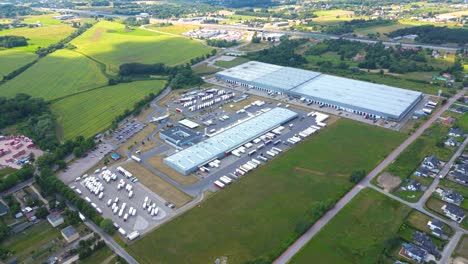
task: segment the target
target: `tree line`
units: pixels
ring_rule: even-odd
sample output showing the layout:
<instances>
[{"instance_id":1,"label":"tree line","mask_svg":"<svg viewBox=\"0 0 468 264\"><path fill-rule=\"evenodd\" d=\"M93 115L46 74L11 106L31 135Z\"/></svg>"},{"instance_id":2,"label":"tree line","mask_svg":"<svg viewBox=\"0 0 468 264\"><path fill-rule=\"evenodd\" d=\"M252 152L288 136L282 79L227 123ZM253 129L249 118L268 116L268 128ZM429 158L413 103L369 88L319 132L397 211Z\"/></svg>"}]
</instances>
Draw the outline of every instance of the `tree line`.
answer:
<instances>
[{"instance_id":1,"label":"tree line","mask_svg":"<svg viewBox=\"0 0 468 264\"><path fill-rule=\"evenodd\" d=\"M282 37L280 44L271 48L248 54L247 57L251 60L255 60L267 63L277 64L278 65L295 67L306 63L307 61L304 57L300 55L295 53L296 48L308 41L305 39L290 39L286 37Z\"/></svg>"},{"instance_id":2,"label":"tree line","mask_svg":"<svg viewBox=\"0 0 468 264\"><path fill-rule=\"evenodd\" d=\"M28 44L27 40L25 37L21 36L11 36L8 35L4 36L0 36L0 48L7 48L7 49L15 47L27 46Z\"/></svg>"},{"instance_id":3,"label":"tree line","mask_svg":"<svg viewBox=\"0 0 468 264\"><path fill-rule=\"evenodd\" d=\"M236 40L232 41L228 41L224 39L207 39L206 41L207 45L214 47L224 48L226 47L230 47L238 45L238 43Z\"/></svg>"},{"instance_id":4,"label":"tree line","mask_svg":"<svg viewBox=\"0 0 468 264\"><path fill-rule=\"evenodd\" d=\"M93 26L93 24L87 23L85 23L80 26L77 30L62 40L57 43L52 44L47 47L43 48L39 48L36 52L40 57L46 56L46 55L51 53L57 50L65 48L66 46L70 41L84 33L86 30Z\"/></svg>"},{"instance_id":5,"label":"tree line","mask_svg":"<svg viewBox=\"0 0 468 264\"><path fill-rule=\"evenodd\" d=\"M389 33L388 36L392 38L407 35L414 34L419 36L415 40L419 42L432 44L436 44L455 43L461 45L466 45L468 42L468 30L463 28L436 27L432 25L426 25L422 26L419 26L407 28L399 29Z\"/></svg>"}]
</instances>

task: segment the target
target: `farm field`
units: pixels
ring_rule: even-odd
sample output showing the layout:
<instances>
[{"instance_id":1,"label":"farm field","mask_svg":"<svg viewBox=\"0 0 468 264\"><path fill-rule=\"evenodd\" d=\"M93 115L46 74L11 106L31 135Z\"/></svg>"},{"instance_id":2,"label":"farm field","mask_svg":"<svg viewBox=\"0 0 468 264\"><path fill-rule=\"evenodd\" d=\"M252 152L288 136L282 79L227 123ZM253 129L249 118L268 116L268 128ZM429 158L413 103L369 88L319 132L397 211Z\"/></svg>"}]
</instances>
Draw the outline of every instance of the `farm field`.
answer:
<instances>
[{"instance_id":1,"label":"farm field","mask_svg":"<svg viewBox=\"0 0 468 264\"><path fill-rule=\"evenodd\" d=\"M152 25L148 26L148 28L154 30L169 33L171 34L182 35L182 34L191 30L198 29L199 27L192 25L187 25L181 24L183 25L174 25L166 26Z\"/></svg>"},{"instance_id":2,"label":"farm field","mask_svg":"<svg viewBox=\"0 0 468 264\"><path fill-rule=\"evenodd\" d=\"M107 84L107 79L103 74L97 63L76 52L63 49L48 55L35 64L20 75L0 86L0 93L5 96L13 96L18 93L26 93L36 97L42 97L46 100L50 100L58 98Z\"/></svg>"},{"instance_id":3,"label":"farm field","mask_svg":"<svg viewBox=\"0 0 468 264\"><path fill-rule=\"evenodd\" d=\"M29 39L28 42L28 46L22 47L17 47L13 50L21 50L28 51L33 53L40 47L46 47L61 40L65 38L75 31L75 28L68 24L58 24L56 25L48 25L40 27L34 28L21 28L9 29L0 31L0 36L7 35L23 36Z\"/></svg>"},{"instance_id":4,"label":"farm field","mask_svg":"<svg viewBox=\"0 0 468 264\"><path fill-rule=\"evenodd\" d=\"M36 55L26 51L11 49L6 50L0 50L0 80L4 76L17 69L24 65L28 64L38 57Z\"/></svg>"},{"instance_id":5,"label":"farm field","mask_svg":"<svg viewBox=\"0 0 468 264\"><path fill-rule=\"evenodd\" d=\"M141 263L211 263L218 257L227 256L229 263L244 263L248 261L264 259L267 264L309 227L322 213L316 214L325 204L336 201L353 186L348 179L352 171L358 169L370 170L404 139L404 135L391 131L377 128L348 120L341 119L316 135L312 137L240 180L169 223L165 224L128 247L129 252Z\"/></svg>"},{"instance_id":6,"label":"farm field","mask_svg":"<svg viewBox=\"0 0 468 264\"><path fill-rule=\"evenodd\" d=\"M114 86L109 86L68 97L55 102L51 106L53 113L57 116L57 120L60 132L59 136L64 139L72 139L79 135L86 137L93 136L99 132L109 127L116 116L121 114L133 107L134 103L142 99L151 92L156 94L164 88L165 81L153 80L155 81L140 81L136 82L119 84Z\"/></svg>"},{"instance_id":7,"label":"farm field","mask_svg":"<svg viewBox=\"0 0 468 264\"><path fill-rule=\"evenodd\" d=\"M78 51L90 56L107 65L107 72L114 74L118 73L118 68L120 64L133 62L146 63L164 63L171 66L188 62L193 58L209 53L211 49L202 45L197 41L162 33L158 33L137 28L126 33L124 25L115 22L101 21L70 43L76 46Z\"/></svg>"},{"instance_id":8,"label":"farm field","mask_svg":"<svg viewBox=\"0 0 468 264\"><path fill-rule=\"evenodd\" d=\"M321 230L292 260L291 263L309 263L312 259L318 263L377 263L381 256L384 242L393 237L397 232L400 226L410 211L410 208L369 188L362 191Z\"/></svg>"},{"instance_id":9,"label":"farm field","mask_svg":"<svg viewBox=\"0 0 468 264\"><path fill-rule=\"evenodd\" d=\"M387 41L388 37L384 35L387 34L391 32L399 29L411 27L411 25L403 24L395 23L397 24L385 25L376 26L361 28L359 28L354 31L357 34L365 37L368 35L366 34L371 34L380 33L381 34L380 38Z\"/></svg>"}]
</instances>

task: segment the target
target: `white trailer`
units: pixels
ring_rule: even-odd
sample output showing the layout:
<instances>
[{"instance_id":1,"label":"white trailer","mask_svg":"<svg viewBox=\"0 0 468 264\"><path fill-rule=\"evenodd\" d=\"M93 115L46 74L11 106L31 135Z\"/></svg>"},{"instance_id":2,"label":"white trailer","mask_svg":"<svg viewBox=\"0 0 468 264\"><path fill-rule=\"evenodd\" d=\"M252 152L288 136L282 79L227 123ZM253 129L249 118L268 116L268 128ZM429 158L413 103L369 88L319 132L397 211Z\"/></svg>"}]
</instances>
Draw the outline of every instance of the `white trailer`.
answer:
<instances>
[{"instance_id":1,"label":"white trailer","mask_svg":"<svg viewBox=\"0 0 468 264\"><path fill-rule=\"evenodd\" d=\"M135 231L131 233L126 237L131 241L132 241L139 237L140 235L138 231Z\"/></svg>"},{"instance_id":2,"label":"white trailer","mask_svg":"<svg viewBox=\"0 0 468 264\"><path fill-rule=\"evenodd\" d=\"M221 189L223 189L225 186L225 184L224 184L218 180L214 182L214 185Z\"/></svg>"},{"instance_id":3,"label":"white trailer","mask_svg":"<svg viewBox=\"0 0 468 264\"><path fill-rule=\"evenodd\" d=\"M232 180L226 176L222 176L220 179L223 183L227 184L227 185L232 183Z\"/></svg>"}]
</instances>

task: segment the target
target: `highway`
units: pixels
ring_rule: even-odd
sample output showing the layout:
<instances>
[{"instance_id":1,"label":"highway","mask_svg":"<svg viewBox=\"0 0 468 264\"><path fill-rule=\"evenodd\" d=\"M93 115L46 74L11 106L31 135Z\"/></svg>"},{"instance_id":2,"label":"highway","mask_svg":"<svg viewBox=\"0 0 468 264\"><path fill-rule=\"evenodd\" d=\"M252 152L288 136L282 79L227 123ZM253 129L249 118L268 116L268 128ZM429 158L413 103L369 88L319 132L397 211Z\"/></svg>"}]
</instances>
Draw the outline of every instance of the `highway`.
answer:
<instances>
[{"instance_id":1,"label":"highway","mask_svg":"<svg viewBox=\"0 0 468 264\"><path fill-rule=\"evenodd\" d=\"M416 209L420 208L422 212L426 213L426 210L420 206L409 203L380 189L371 185L371 180L378 175L390 164L412 143L430 126L459 98L464 95L465 90L462 90L453 97L447 100L446 104L433 114L432 117L421 126L409 137L388 156L358 184L349 192L330 210L321 218L304 234L297 240L279 257L273 262L276 264L285 264L302 248L338 213L363 189L367 187L371 187L382 193L411 207ZM431 213L427 212L427 214L444 222L449 224L447 221L436 216ZM450 222L450 226L456 227L455 231L461 229Z\"/></svg>"}]
</instances>

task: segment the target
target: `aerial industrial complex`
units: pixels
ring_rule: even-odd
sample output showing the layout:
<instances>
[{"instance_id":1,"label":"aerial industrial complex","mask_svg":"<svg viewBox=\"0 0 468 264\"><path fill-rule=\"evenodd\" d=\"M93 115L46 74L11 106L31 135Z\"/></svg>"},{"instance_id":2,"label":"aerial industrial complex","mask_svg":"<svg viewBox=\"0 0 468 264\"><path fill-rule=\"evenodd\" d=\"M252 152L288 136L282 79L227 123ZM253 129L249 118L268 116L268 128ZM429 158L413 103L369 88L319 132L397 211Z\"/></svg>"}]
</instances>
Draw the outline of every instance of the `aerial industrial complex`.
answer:
<instances>
[{"instance_id":1,"label":"aerial industrial complex","mask_svg":"<svg viewBox=\"0 0 468 264\"><path fill-rule=\"evenodd\" d=\"M218 132L211 137L195 145L183 150L164 159L165 163L174 169L185 175L194 172L200 167L218 158L224 157L227 153L265 133L274 129L298 116L296 112L280 107L265 111L255 116L251 116Z\"/></svg>"},{"instance_id":2,"label":"aerial industrial complex","mask_svg":"<svg viewBox=\"0 0 468 264\"><path fill-rule=\"evenodd\" d=\"M305 70L268 64L255 61L251 61L218 73L217 72L216 77L227 82L233 83L271 93L284 94L329 107L340 109L349 112L367 116L371 118L382 118L394 121L401 121L418 103L424 97L421 92L407 90L399 88L344 78Z\"/></svg>"}]
</instances>

